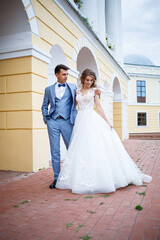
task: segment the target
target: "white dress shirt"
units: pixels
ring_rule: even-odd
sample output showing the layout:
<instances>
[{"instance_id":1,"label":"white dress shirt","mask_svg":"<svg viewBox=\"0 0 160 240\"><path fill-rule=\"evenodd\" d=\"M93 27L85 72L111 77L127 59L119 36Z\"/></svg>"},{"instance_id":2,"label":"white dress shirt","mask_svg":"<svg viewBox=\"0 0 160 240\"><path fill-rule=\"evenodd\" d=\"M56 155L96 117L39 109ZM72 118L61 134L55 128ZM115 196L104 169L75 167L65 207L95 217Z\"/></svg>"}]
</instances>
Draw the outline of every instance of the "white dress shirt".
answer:
<instances>
[{"instance_id":1,"label":"white dress shirt","mask_svg":"<svg viewBox=\"0 0 160 240\"><path fill-rule=\"evenodd\" d=\"M60 99L62 98L66 89L66 84L65 87L61 86L63 87L58 87L58 83L59 85L58 81L55 86L55 93L57 98Z\"/></svg>"}]
</instances>

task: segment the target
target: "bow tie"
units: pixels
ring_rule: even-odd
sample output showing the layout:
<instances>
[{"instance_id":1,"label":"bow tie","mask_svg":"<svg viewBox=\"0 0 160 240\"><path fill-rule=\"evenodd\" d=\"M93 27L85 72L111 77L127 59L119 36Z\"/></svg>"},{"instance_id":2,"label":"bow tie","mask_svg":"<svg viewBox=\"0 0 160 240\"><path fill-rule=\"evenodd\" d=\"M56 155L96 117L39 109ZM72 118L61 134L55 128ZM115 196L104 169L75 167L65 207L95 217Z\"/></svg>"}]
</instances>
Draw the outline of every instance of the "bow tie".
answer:
<instances>
[{"instance_id":1,"label":"bow tie","mask_svg":"<svg viewBox=\"0 0 160 240\"><path fill-rule=\"evenodd\" d=\"M65 87L66 86L65 82L64 84L58 84L58 87Z\"/></svg>"}]
</instances>

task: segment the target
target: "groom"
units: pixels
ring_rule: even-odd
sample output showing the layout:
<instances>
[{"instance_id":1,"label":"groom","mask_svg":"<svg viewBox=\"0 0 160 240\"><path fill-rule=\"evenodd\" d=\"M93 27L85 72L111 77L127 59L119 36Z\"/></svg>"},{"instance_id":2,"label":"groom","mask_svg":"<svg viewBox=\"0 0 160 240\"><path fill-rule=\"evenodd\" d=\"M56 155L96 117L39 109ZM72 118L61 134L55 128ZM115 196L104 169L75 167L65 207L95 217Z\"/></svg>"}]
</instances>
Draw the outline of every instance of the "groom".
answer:
<instances>
[{"instance_id":1,"label":"groom","mask_svg":"<svg viewBox=\"0 0 160 240\"><path fill-rule=\"evenodd\" d=\"M60 134L62 134L63 139L67 149L68 149L71 135L76 116L77 112L75 101L75 92L77 88L75 84L66 83L68 76L68 67L62 64L56 66L55 70L55 74L57 78L57 82L54 84L46 88L43 102L42 106L42 110L43 118L46 125L47 123L48 132L50 143L51 154L52 160L52 165L54 173L54 180L50 187L51 188L55 188L58 177L60 170ZM50 109L47 108L50 104Z\"/></svg>"},{"instance_id":2,"label":"groom","mask_svg":"<svg viewBox=\"0 0 160 240\"><path fill-rule=\"evenodd\" d=\"M42 106L42 110L43 118L46 125L47 123L48 132L50 143L51 154L52 160L52 164L54 175L54 180L50 187L51 188L55 188L60 170L60 133L62 136L65 144L67 149L68 149L71 136L73 127L75 120L77 112L75 100L75 92L77 88L75 84L66 83L68 76L68 72L69 68L66 66L61 64L56 66L55 70L55 74L57 78L57 82L54 84L46 88L43 102ZM98 89L94 92L99 95L102 93ZM50 104L50 109L47 108Z\"/></svg>"}]
</instances>

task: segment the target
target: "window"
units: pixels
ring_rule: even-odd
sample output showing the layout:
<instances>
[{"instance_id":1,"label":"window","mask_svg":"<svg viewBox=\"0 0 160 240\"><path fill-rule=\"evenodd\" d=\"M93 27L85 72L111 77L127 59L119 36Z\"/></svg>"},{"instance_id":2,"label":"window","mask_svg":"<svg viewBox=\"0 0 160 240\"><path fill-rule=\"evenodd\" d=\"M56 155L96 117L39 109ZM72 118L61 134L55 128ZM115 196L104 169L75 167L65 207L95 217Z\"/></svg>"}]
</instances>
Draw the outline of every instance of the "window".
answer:
<instances>
[{"instance_id":1,"label":"window","mask_svg":"<svg viewBox=\"0 0 160 240\"><path fill-rule=\"evenodd\" d=\"M147 118L146 113L142 112L138 112L140 113L137 113L137 125L140 126L147 126Z\"/></svg>"},{"instance_id":2,"label":"window","mask_svg":"<svg viewBox=\"0 0 160 240\"><path fill-rule=\"evenodd\" d=\"M145 81L137 81L137 102L145 103L146 101L146 85Z\"/></svg>"}]
</instances>

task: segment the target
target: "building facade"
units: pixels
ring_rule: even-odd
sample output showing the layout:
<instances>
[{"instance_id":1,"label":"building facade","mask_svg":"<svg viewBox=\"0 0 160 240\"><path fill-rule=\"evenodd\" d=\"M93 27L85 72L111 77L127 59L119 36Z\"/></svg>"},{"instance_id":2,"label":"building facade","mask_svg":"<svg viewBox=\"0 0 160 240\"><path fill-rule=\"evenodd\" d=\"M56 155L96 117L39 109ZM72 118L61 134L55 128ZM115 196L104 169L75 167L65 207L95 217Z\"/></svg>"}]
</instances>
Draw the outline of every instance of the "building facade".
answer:
<instances>
[{"instance_id":1,"label":"building facade","mask_svg":"<svg viewBox=\"0 0 160 240\"><path fill-rule=\"evenodd\" d=\"M131 80L128 83L128 127L129 137L136 138L140 137L152 139L155 138L160 138L160 66L156 66L146 57L140 55L133 54L127 55L124 59L125 65L125 69Z\"/></svg>"},{"instance_id":2,"label":"building facade","mask_svg":"<svg viewBox=\"0 0 160 240\"><path fill-rule=\"evenodd\" d=\"M34 171L49 165L48 157L49 153L49 148L47 130L42 118L41 109L45 87L52 84L56 81L54 74L54 69L57 64L63 63L70 67L69 76L69 81L78 85L81 72L86 68L91 68L96 72L98 80L98 85L102 90L102 95L101 100L107 115L121 139L128 138L127 121L127 112L128 84L129 78L122 66L121 17L121 0L101 0L101 6L98 0L83 0L82 8L79 10L74 0L7 0L1 3L0 14L0 155L0 169L5 170ZM87 25L86 18L90 21L90 26Z\"/></svg>"}]
</instances>

